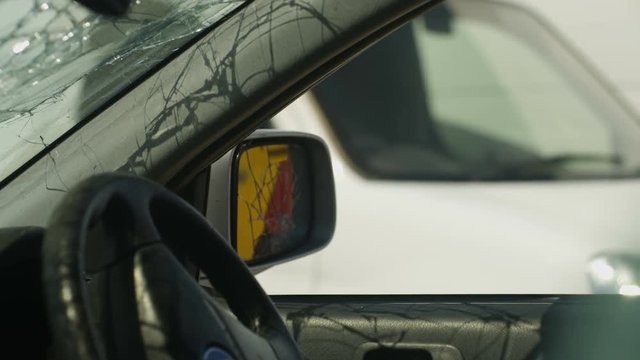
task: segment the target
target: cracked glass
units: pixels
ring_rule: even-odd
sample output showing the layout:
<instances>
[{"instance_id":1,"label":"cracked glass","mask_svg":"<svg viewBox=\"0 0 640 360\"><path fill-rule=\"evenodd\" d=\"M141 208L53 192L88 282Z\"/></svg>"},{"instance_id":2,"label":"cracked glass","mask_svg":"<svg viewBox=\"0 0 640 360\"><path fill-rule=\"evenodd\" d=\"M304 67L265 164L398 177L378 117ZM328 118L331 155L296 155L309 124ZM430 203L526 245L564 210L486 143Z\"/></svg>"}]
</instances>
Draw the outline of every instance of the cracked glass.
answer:
<instances>
[{"instance_id":1,"label":"cracked glass","mask_svg":"<svg viewBox=\"0 0 640 360\"><path fill-rule=\"evenodd\" d=\"M294 250L305 241L310 225L311 188L308 171L306 166L304 149L296 145L274 144L251 147L240 153L237 168L236 239L235 243L239 256L246 261L259 261L279 256Z\"/></svg>"},{"instance_id":2,"label":"cracked glass","mask_svg":"<svg viewBox=\"0 0 640 360\"><path fill-rule=\"evenodd\" d=\"M116 18L99 15L71 0L40 0L30 1L6 0L0 2L0 104L0 180L6 177L81 121L103 106L142 76L155 68L197 35L218 21L246 1L235 0L135 0L125 16Z\"/></svg>"}]
</instances>

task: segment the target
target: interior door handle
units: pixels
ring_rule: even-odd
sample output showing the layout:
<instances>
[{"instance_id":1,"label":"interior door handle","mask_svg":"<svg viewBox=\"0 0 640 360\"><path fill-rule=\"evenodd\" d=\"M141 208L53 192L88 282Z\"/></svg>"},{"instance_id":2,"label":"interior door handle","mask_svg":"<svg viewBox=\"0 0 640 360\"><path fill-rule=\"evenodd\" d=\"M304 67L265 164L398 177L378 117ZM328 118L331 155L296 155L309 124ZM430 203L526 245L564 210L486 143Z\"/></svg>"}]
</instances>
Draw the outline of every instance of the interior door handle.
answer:
<instances>
[{"instance_id":1,"label":"interior door handle","mask_svg":"<svg viewBox=\"0 0 640 360\"><path fill-rule=\"evenodd\" d=\"M460 351L454 346L447 344L421 344L407 343L393 344L365 343L358 348L354 355L353 360L464 360Z\"/></svg>"}]
</instances>

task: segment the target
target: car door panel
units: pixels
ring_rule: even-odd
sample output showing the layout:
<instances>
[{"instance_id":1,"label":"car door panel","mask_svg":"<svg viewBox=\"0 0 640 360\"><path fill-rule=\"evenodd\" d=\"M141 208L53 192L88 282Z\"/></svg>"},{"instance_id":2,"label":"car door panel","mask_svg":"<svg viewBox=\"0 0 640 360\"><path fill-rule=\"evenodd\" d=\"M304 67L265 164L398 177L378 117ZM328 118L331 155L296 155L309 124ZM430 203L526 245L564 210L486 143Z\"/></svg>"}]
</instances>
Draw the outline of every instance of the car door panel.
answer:
<instances>
[{"instance_id":1,"label":"car door panel","mask_svg":"<svg viewBox=\"0 0 640 360\"><path fill-rule=\"evenodd\" d=\"M640 331L640 298L631 296L607 295L571 295L553 296L511 295L407 296L401 295L309 296L276 296L272 297L307 359L347 359L364 360L387 359L431 359L435 360L472 359L537 360L565 360L638 359L637 335Z\"/></svg>"},{"instance_id":2,"label":"car door panel","mask_svg":"<svg viewBox=\"0 0 640 360\"><path fill-rule=\"evenodd\" d=\"M422 358L438 360L477 359L527 359L538 343L541 318L556 299L541 297L498 297L392 296L273 296L274 300L308 359L366 359L373 358L406 359ZM384 353L375 354L378 348L385 348Z\"/></svg>"}]
</instances>

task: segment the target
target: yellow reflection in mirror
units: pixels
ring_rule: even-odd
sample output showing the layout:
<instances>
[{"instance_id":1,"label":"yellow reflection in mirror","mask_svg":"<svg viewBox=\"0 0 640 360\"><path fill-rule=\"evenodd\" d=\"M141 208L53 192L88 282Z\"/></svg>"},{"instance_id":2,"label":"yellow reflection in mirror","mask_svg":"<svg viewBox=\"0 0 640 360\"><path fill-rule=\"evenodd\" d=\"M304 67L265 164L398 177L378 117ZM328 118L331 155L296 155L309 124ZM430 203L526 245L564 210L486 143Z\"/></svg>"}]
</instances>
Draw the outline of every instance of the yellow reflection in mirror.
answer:
<instances>
[{"instance_id":1,"label":"yellow reflection in mirror","mask_svg":"<svg viewBox=\"0 0 640 360\"><path fill-rule=\"evenodd\" d=\"M265 145L246 149L240 156L238 167L237 207L236 249L240 257L246 262L270 255L260 253L260 243L269 241L270 237L286 233L293 222L293 196L295 176L290 156L290 150L289 145Z\"/></svg>"}]
</instances>

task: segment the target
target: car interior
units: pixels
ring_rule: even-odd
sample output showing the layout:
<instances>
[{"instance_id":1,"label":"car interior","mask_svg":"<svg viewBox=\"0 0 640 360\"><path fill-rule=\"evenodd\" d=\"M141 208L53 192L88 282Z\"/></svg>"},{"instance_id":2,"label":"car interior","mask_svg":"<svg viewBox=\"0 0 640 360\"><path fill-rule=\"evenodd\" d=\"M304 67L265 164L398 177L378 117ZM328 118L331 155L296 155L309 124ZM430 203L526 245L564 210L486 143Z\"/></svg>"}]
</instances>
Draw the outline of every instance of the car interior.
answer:
<instances>
[{"instance_id":1,"label":"car interior","mask_svg":"<svg viewBox=\"0 0 640 360\"><path fill-rule=\"evenodd\" d=\"M291 258L322 248L333 224L330 212L300 225L323 230L306 232L315 234L316 243L301 238L302 243L276 250L246 262L235 253L240 237L229 247L225 238L216 231L196 206L151 181L124 174L104 174L86 180L68 194L46 230L41 228L16 228L0 230L1 329L3 352L19 353L30 358L198 358L202 352L222 351L240 359L529 359L631 359L640 325L636 320L640 304L636 299L617 296L482 295L433 296L425 295L304 295L267 297L252 274ZM269 131L261 136L248 139L234 151L251 151L275 143L322 143L305 135ZM324 156L305 156L314 179L332 176ZM331 198L331 188L324 187L309 198L316 213L331 210L334 204L317 205L317 198ZM183 197L207 191L210 182L199 180L187 187ZM224 167L239 172L240 156L232 156ZM281 241L264 230L260 241ZM229 187L239 178L222 171ZM220 175L219 168L212 167L209 178Z\"/></svg>"},{"instance_id":2,"label":"car interior","mask_svg":"<svg viewBox=\"0 0 640 360\"><path fill-rule=\"evenodd\" d=\"M315 295L281 295L269 297L260 286L253 274L320 250L329 243L336 219L335 192L329 154L321 139L305 134L266 130L248 136L273 114L350 58L413 17L432 6L436 2L381 0L376 13L353 7L339 15L345 32L332 43L317 45L320 56L295 55L288 68L237 102L232 101L224 116L234 118L224 127L213 121L202 129L216 134L192 149L177 148L170 159L143 175L124 169L85 177L63 194L45 225L0 228L0 355L31 359L259 359L450 360L493 359L521 360L588 359L636 359L640 304L637 298L614 295ZM26 168L1 184L3 192L30 174ZM54 146L64 153L65 139L86 130L80 127ZM436 274L406 274L413 277L447 276L447 268ZM281 31L284 40L301 35ZM253 4L264 5L269 1L255 0ZM45 152L29 166L46 157ZM333 6L341 1L325 0Z\"/></svg>"}]
</instances>

